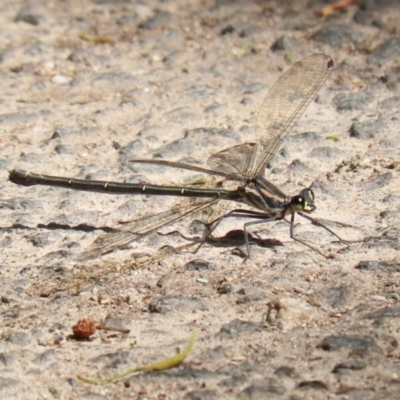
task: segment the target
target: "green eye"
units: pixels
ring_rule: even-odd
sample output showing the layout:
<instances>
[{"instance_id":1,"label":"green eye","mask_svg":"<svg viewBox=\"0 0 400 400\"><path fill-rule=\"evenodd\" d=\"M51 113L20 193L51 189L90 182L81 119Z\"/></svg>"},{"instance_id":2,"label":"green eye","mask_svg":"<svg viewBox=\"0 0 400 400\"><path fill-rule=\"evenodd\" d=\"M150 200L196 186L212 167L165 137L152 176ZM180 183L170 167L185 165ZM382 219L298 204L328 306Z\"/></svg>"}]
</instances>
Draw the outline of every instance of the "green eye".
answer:
<instances>
[{"instance_id":1,"label":"green eye","mask_svg":"<svg viewBox=\"0 0 400 400\"><path fill-rule=\"evenodd\" d=\"M291 200L291 209L294 211L303 211L304 207L304 198L301 196L294 196Z\"/></svg>"}]
</instances>

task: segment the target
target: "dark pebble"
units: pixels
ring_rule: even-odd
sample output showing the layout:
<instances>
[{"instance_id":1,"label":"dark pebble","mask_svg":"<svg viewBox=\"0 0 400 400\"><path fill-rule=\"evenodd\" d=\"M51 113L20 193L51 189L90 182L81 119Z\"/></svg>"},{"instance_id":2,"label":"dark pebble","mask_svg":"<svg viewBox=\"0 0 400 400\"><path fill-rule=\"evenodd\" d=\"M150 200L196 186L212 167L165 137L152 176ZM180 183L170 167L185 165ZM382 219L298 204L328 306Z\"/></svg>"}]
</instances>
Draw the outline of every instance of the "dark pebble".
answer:
<instances>
[{"instance_id":1,"label":"dark pebble","mask_svg":"<svg viewBox=\"0 0 400 400\"><path fill-rule=\"evenodd\" d=\"M262 91L266 88L265 84L257 82L256 83L252 83L245 86L244 89L244 93L245 95L252 94Z\"/></svg>"},{"instance_id":2,"label":"dark pebble","mask_svg":"<svg viewBox=\"0 0 400 400\"><path fill-rule=\"evenodd\" d=\"M41 374L41 370L38 368L29 368L26 373L28 373L26 374L30 376L39 377Z\"/></svg>"},{"instance_id":3,"label":"dark pebble","mask_svg":"<svg viewBox=\"0 0 400 400\"><path fill-rule=\"evenodd\" d=\"M72 230L87 232L91 232L97 229L101 229L108 232L114 229L106 227L101 227L97 228L96 226L99 216L99 212L93 211L83 211L81 212L77 211L72 214L66 215L60 215L54 218L55 219L47 224L38 224L38 228L44 228L47 230L56 230L60 229L65 230L74 229ZM68 199L68 201L61 203L59 207L60 209L65 208L71 205ZM81 201L79 193L78 195L72 202L72 207L73 205Z\"/></svg>"},{"instance_id":4,"label":"dark pebble","mask_svg":"<svg viewBox=\"0 0 400 400\"><path fill-rule=\"evenodd\" d=\"M385 41L377 47L375 49L371 55L367 59L367 63L372 63L383 64L396 59L400 57L400 37L391 37Z\"/></svg>"},{"instance_id":5,"label":"dark pebble","mask_svg":"<svg viewBox=\"0 0 400 400\"><path fill-rule=\"evenodd\" d=\"M138 210L137 201L135 200L131 200L133 201L128 201L118 208L119 211L128 213L128 215L132 216ZM134 175L124 180L124 184L125 183L143 184L143 182L148 182L149 180L146 175ZM141 208L140 211L142 211Z\"/></svg>"},{"instance_id":6,"label":"dark pebble","mask_svg":"<svg viewBox=\"0 0 400 400\"><path fill-rule=\"evenodd\" d=\"M254 331L260 327L260 325L261 324L250 321L245 321L237 319L236 319L222 326L219 332L219 336L234 336L245 332L249 333Z\"/></svg>"},{"instance_id":7,"label":"dark pebble","mask_svg":"<svg viewBox=\"0 0 400 400\"><path fill-rule=\"evenodd\" d=\"M43 263L46 263L53 260L64 259L70 259L71 257L71 253L65 250L60 250L56 251L50 252L41 257L39 261Z\"/></svg>"},{"instance_id":8,"label":"dark pebble","mask_svg":"<svg viewBox=\"0 0 400 400\"><path fill-rule=\"evenodd\" d=\"M32 114L30 114L17 112L15 113L11 113L1 114L0 117L0 123L3 127L4 128L8 127L12 127L24 125L30 123L28 122L33 122L34 118L32 118Z\"/></svg>"},{"instance_id":9,"label":"dark pebble","mask_svg":"<svg viewBox=\"0 0 400 400\"><path fill-rule=\"evenodd\" d=\"M298 50L301 45L296 39L285 36L282 36L275 41L271 47L272 52L273 51L278 51L285 50L283 51L293 52L298 51Z\"/></svg>"},{"instance_id":10,"label":"dark pebble","mask_svg":"<svg viewBox=\"0 0 400 400\"><path fill-rule=\"evenodd\" d=\"M332 198L332 200L339 201L347 201L348 197L348 192L344 191L345 190L338 189L331 184L326 182L322 182L318 180L315 180L310 187L314 192L314 193L318 194L318 197L322 196L328 196ZM333 226L333 221L332 224Z\"/></svg>"},{"instance_id":11,"label":"dark pebble","mask_svg":"<svg viewBox=\"0 0 400 400\"><path fill-rule=\"evenodd\" d=\"M191 271L196 270L194 271L211 270L215 270L217 269L215 264L211 262L206 261L199 259L194 260L190 261L185 265L185 269Z\"/></svg>"},{"instance_id":12,"label":"dark pebble","mask_svg":"<svg viewBox=\"0 0 400 400\"><path fill-rule=\"evenodd\" d=\"M14 290L21 293L31 284L29 280L29 279L20 278L9 282L10 287Z\"/></svg>"},{"instance_id":13,"label":"dark pebble","mask_svg":"<svg viewBox=\"0 0 400 400\"><path fill-rule=\"evenodd\" d=\"M103 170L97 170L97 171L84 175L84 179L90 180L105 181L109 181L109 174L107 171Z\"/></svg>"},{"instance_id":14,"label":"dark pebble","mask_svg":"<svg viewBox=\"0 0 400 400\"><path fill-rule=\"evenodd\" d=\"M88 400L108 400L109 398L108 396L104 396L98 393L91 392L87 392L82 395L82 397L83 399Z\"/></svg>"},{"instance_id":15,"label":"dark pebble","mask_svg":"<svg viewBox=\"0 0 400 400\"><path fill-rule=\"evenodd\" d=\"M119 316L118 315L108 314L105 318L103 322L104 327L105 326L112 327L122 329L128 329L129 322L126 319Z\"/></svg>"},{"instance_id":16,"label":"dark pebble","mask_svg":"<svg viewBox=\"0 0 400 400\"><path fill-rule=\"evenodd\" d=\"M226 26L225 28L221 29L220 35L222 36L233 33L235 30L235 28L231 25Z\"/></svg>"},{"instance_id":17,"label":"dark pebble","mask_svg":"<svg viewBox=\"0 0 400 400\"><path fill-rule=\"evenodd\" d=\"M91 80L91 86L98 88L106 88L112 86L114 87L114 89L119 87L124 88L128 86L131 86L137 82L137 78L130 74L125 72L110 72L106 73L102 73L94 74Z\"/></svg>"},{"instance_id":18,"label":"dark pebble","mask_svg":"<svg viewBox=\"0 0 400 400\"><path fill-rule=\"evenodd\" d=\"M9 335L7 339L10 343L23 347L29 345L31 342L31 335L25 332L17 332L19 333L14 333Z\"/></svg>"},{"instance_id":19,"label":"dark pebble","mask_svg":"<svg viewBox=\"0 0 400 400\"><path fill-rule=\"evenodd\" d=\"M0 362L6 367L12 367L17 362L19 358L17 354L13 352L7 352L9 353L2 352L4 353L0 353Z\"/></svg>"},{"instance_id":20,"label":"dark pebble","mask_svg":"<svg viewBox=\"0 0 400 400\"><path fill-rule=\"evenodd\" d=\"M222 295L223 294L227 294L232 293L234 292L234 288L231 284L227 283L223 283L217 290L217 293Z\"/></svg>"},{"instance_id":21,"label":"dark pebble","mask_svg":"<svg viewBox=\"0 0 400 400\"><path fill-rule=\"evenodd\" d=\"M239 37L242 38L246 38L259 34L263 32L262 28L256 26L249 21L249 23L243 28L239 34Z\"/></svg>"},{"instance_id":22,"label":"dark pebble","mask_svg":"<svg viewBox=\"0 0 400 400\"><path fill-rule=\"evenodd\" d=\"M385 124L380 121L368 123L355 122L351 125L350 132L350 136L355 138L362 139L372 139L375 135L383 132L386 128Z\"/></svg>"},{"instance_id":23,"label":"dark pebble","mask_svg":"<svg viewBox=\"0 0 400 400\"><path fill-rule=\"evenodd\" d=\"M385 7L391 7L389 6L398 5L397 0L362 0L360 3L360 7L365 10L371 12L377 12L390 11Z\"/></svg>"},{"instance_id":24,"label":"dark pebble","mask_svg":"<svg viewBox=\"0 0 400 400\"><path fill-rule=\"evenodd\" d=\"M3 389L11 387L16 386L21 383L20 381L12 378L0 377L0 391L4 390Z\"/></svg>"},{"instance_id":25,"label":"dark pebble","mask_svg":"<svg viewBox=\"0 0 400 400\"><path fill-rule=\"evenodd\" d=\"M400 242L398 238L381 236L377 236L379 237L366 237L363 242L363 246L367 248L390 248L398 250L400 250Z\"/></svg>"},{"instance_id":26,"label":"dark pebble","mask_svg":"<svg viewBox=\"0 0 400 400\"><path fill-rule=\"evenodd\" d=\"M168 26L168 27L172 26L172 22L171 19L172 15L169 12L163 11L157 9L155 10L154 11L154 15L145 21L140 23L138 27L142 29L147 29L152 30L160 28L164 26Z\"/></svg>"},{"instance_id":27,"label":"dark pebble","mask_svg":"<svg viewBox=\"0 0 400 400\"><path fill-rule=\"evenodd\" d=\"M42 248L53 244L58 241L62 240L62 236L54 232L45 232L41 233L35 234L29 237L29 241L36 247L40 247Z\"/></svg>"},{"instance_id":28,"label":"dark pebble","mask_svg":"<svg viewBox=\"0 0 400 400\"><path fill-rule=\"evenodd\" d=\"M312 389L317 390L329 390L329 388L325 383L318 380L312 380L310 381L303 381L299 383L298 388L304 390Z\"/></svg>"},{"instance_id":29,"label":"dark pebble","mask_svg":"<svg viewBox=\"0 0 400 400\"><path fill-rule=\"evenodd\" d=\"M20 22L21 21L35 26L39 25L39 16L33 11L31 7L23 7L19 12L14 21L16 22Z\"/></svg>"},{"instance_id":30,"label":"dark pebble","mask_svg":"<svg viewBox=\"0 0 400 400\"><path fill-rule=\"evenodd\" d=\"M384 219L396 221L400 220L400 210L385 210L387 211L383 211L378 215L383 219Z\"/></svg>"},{"instance_id":31,"label":"dark pebble","mask_svg":"<svg viewBox=\"0 0 400 400\"><path fill-rule=\"evenodd\" d=\"M358 269L368 271L379 271L396 272L400 272L400 264L398 261L388 262L379 261L373 260L368 260L364 261L361 261L357 264L355 268Z\"/></svg>"},{"instance_id":32,"label":"dark pebble","mask_svg":"<svg viewBox=\"0 0 400 400\"><path fill-rule=\"evenodd\" d=\"M360 9L358 10L357 10L353 17L354 22L361 25L368 26L374 26L380 29L384 29L384 24L382 20L378 17L367 11Z\"/></svg>"},{"instance_id":33,"label":"dark pebble","mask_svg":"<svg viewBox=\"0 0 400 400\"><path fill-rule=\"evenodd\" d=\"M41 268L39 273L42 278L58 278L62 276L64 276L68 274L68 272L63 266L55 264L55 265L46 266Z\"/></svg>"},{"instance_id":34,"label":"dark pebble","mask_svg":"<svg viewBox=\"0 0 400 400\"><path fill-rule=\"evenodd\" d=\"M372 312L367 314L362 318L367 319L372 319L377 320L377 319L381 320L389 318L399 318L400 316L400 307L398 306L394 306L392 307L385 307Z\"/></svg>"},{"instance_id":35,"label":"dark pebble","mask_svg":"<svg viewBox=\"0 0 400 400\"><path fill-rule=\"evenodd\" d=\"M90 49L85 49L81 48L74 51L68 56L67 60L72 62L85 64L86 65L91 66L97 64L102 64L106 62L107 58L103 56L97 55Z\"/></svg>"},{"instance_id":36,"label":"dark pebble","mask_svg":"<svg viewBox=\"0 0 400 400\"><path fill-rule=\"evenodd\" d=\"M381 140L380 140L378 144L381 149L386 149L384 148L391 149L397 146L397 141L393 138L388 137L388 135L384 135L386 136ZM396 169L398 165L398 163L397 161L393 161L393 162L386 166L386 168L391 169Z\"/></svg>"},{"instance_id":37,"label":"dark pebble","mask_svg":"<svg viewBox=\"0 0 400 400\"><path fill-rule=\"evenodd\" d=\"M360 351L364 353L371 351L375 352L382 353L382 351L376 343L374 339L370 336L348 335L342 335L336 336L332 335L325 338L317 345L317 348L327 351L338 351L344 348L350 349L351 350Z\"/></svg>"},{"instance_id":38,"label":"dark pebble","mask_svg":"<svg viewBox=\"0 0 400 400\"><path fill-rule=\"evenodd\" d=\"M271 395L275 394L277 395L281 395L285 394L286 390L283 386L281 386L277 383L270 379L270 382L260 383L256 383L251 385L246 388L240 393L238 398L242 400L247 399L269 399Z\"/></svg>"},{"instance_id":39,"label":"dark pebble","mask_svg":"<svg viewBox=\"0 0 400 400\"><path fill-rule=\"evenodd\" d=\"M222 148L232 145L239 141L239 137L237 133L227 129L207 128L196 128L185 132L183 139L179 139L168 144L159 149L154 155L154 157L172 160L176 159L177 155L181 155L196 154L197 147L206 148L211 145Z\"/></svg>"},{"instance_id":40,"label":"dark pebble","mask_svg":"<svg viewBox=\"0 0 400 400\"><path fill-rule=\"evenodd\" d=\"M28 163L40 165L43 161L43 157L40 155L36 153L31 152L22 155L19 160L19 162L23 162Z\"/></svg>"},{"instance_id":41,"label":"dark pebble","mask_svg":"<svg viewBox=\"0 0 400 400\"><path fill-rule=\"evenodd\" d=\"M219 399L220 395L215 391L213 390L206 389L202 390L197 390L186 393L186 394L183 398L183 399L190 400L198 400Z\"/></svg>"},{"instance_id":42,"label":"dark pebble","mask_svg":"<svg viewBox=\"0 0 400 400\"><path fill-rule=\"evenodd\" d=\"M301 174L309 174L313 172L314 171L310 168L303 162L297 159L290 163L291 164L287 167L289 171L294 172ZM322 157L320 155L316 157L318 158Z\"/></svg>"},{"instance_id":43,"label":"dark pebble","mask_svg":"<svg viewBox=\"0 0 400 400\"><path fill-rule=\"evenodd\" d=\"M334 373L340 372L343 370L360 370L364 369L367 365L364 361L358 360L348 360L334 366L333 370L331 371Z\"/></svg>"},{"instance_id":44,"label":"dark pebble","mask_svg":"<svg viewBox=\"0 0 400 400\"><path fill-rule=\"evenodd\" d=\"M350 293L347 288L343 286L333 287L324 289L316 293L314 297L322 303L332 308L339 308L345 306L349 301Z\"/></svg>"},{"instance_id":45,"label":"dark pebble","mask_svg":"<svg viewBox=\"0 0 400 400\"><path fill-rule=\"evenodd\" d=\"M355 30L349 25L334 25L330 26L324 26L314 33L311 38L316 41L322 43L330 45L339 47L345 42L355 42L363 39L364 34Z\"/></svg>"},{"instance_id":46,"label":"dark pebble","mask_svg":"<svg viewBox=\"0 0 400 400\"><path fill-rule=\"evenodd\" d=\"M386 113L397 113L400 108L400 96L394 96L389 98L388 98L379 102L378 105L379 109Z\"/></svg>"},{"instance_id":47,"label":"dark pebble","mask_svg":"<svg viewBox=\"0 0 400 400\"><path fill-rule=\"evenodd\" d=\"M124 15L116 20L116 24L119 26L128 28L136 25L139 19L137 15L134 15L130 14L128 15Z\"/></svg>"},{"instance_id":48,"label":"dark pebble","mask_svg":"<svg viewBox=\"0 0 400 400\"><path fill-rule=\"evenodd\" d=\"M184 139L198 142L206 144L210 144L206 142L211 139L213 141L218 140L221 145L226 144L226 139L233 139L231 140L237 143L240 139L239 135L235 132L231 130L222 128L208 128L200 127L202 128L197 128L185 131Z\"/></svg>"},{"instance_id":49,"label":"dark pebble","mask_svg":"<svg viewBox=\"0 0 400 400\"><path fill-rule=\"evenodd\" d=\"M138 89L133 89L122 94L122 102L118 105L122 106L125 104L129 104L134 107L140 107L144 105L140 99L141 99L143 95L142 91ZM150 118L151 114L147 113L143 113L139 119L138 121L142 120L142 118ZM150 127L146 127L142 130L145 130L153 128L153 126L148 126ZM165 131L165 127L159 127L160 129L164 129L164 133ZM136 136L140 137L140 133Z\"/></svg>"},{"instance_id":50,"label":"dark pebble","mask_svg":"<svg viewBox=\"0 0 400 400\"><path fill-rule=\"evenodd\" d=\"M81 381L78 381L78 379L71 377L70 377L66 379L66 381L70 386L74 388L75 387L79 385L77 384Z\"/></svg>"},{"instance_id":51,"label":"dark pebble","mask_svg":"<svg viewBox=\"0 0 400 400\"><path fill-rule=\"evenodd\" d=\"M64 145L60 144L55 146L54 151L58 154L62 155L63 154L73 154L77 153L76 147L74 146Z\"/></svg>"},{"instance_id":52,"label":"dark pebble","mask_svg":"<svg viewBox=\"0 0 400 400\"><path fill-rule=\"evenodd\" d=\"M0 114L0 123L2 124L24 122L26 117L21 113L15 112L17 113L12 113Z\"/></svg>"},{"instance_id":53,"label":"dark pebble","mask_svg":"<svg viewBox=\"0 0 400 400\"><path fill-rule=\"evenodd\" d=\"M30 333L31 333L32 337L36 338L34 339L39 339L43 338L44 334L42 330L38 328L33 328L35 329L32 329Z\"/></svg>"},{"instance_id":54,"label":"dark pebble","mask_svg":"<svg viewBox=\"0 0 400 400\"><path fill-rule=\"evenodd\" d=\"M377 340L378 339L381 346L386 354L389 354L398 349L399 343L395 337L391 335L388 335L382 332L379 332L377 336ZM379 319L374 321L374 327L381 327L385 320L385 318L381 319Z\"/></svg>"},{"instance_id":55,"label":"dark pebble","mask_svg":"<svg viewBox=\"0 0 400 400\"><path fill-rule=\"evenodd\" d=\"M396 66L388 71L386 74L387 82L386 80L387 87L391 90L396 91L398 94L400 87L400 66Z\"/></svg>"},{"instance_id":56,"label":"dark pebble","mask_svg":"<svg viewBox=\"0 0 400 400\"><path fill-rule=\"evenodd\" d=\"M44 92L49 90L50 83L46 81L42 80L38 80L40 81L37 81L31 85L30 90L33 92Z\"/></svg>"},{"instance_id":57,"label":"dark pebble","mask_svg":"<svg viewBox=\"0 0 400 400\"><path fill-rule=\"evenodd\" d=\"M196 117L196 113L193 111L191 107L186 106L184 107L180 107L164 113L164 115L168 121L174 122L176 123L179 121L190 121L188 120L194 121Z\"/></svg>"},{"instance_id":58,"label":"dark pebble","mask_svg":"<svg viewBox=\"0 0 400 400\"><path fill-rule=\"evenodd\" d=\"M49 52L50 48L48 44L38 41L29 46L24 52L24 55L31 57L45 57Z\"/></svg>"},{"instance_id":59,"label":"dark pebble","mask_svg":"<svg viewBox=\"0 0 400 400\"><path fill-rule=\"evenodd\" d=\"M313 143L314 142L320 141L322 140L321 136L316 133L317 132L308 131L307 132L303 132L293 135L291 135L288 139L288 140L293 141L297 141L301 142L308 141Z\"/></svg>"},{"instance_id":60,"label":"dark pebble","mask_svg":"<svg viewBox=\"0 0 400 400\"><path fill-rule=\"evenodd\" d=\"M54 350L52 349L48 350L46 350L42 353L36 356L33 361L36 365L43 365L47 364L52 361L54 361L55 355L56 354Z\"/></svg>"},{"instance_id":61,"label":"dark pebble","mask_svg":"<svg viewBox=\"0 0 400 400\"><path fill-rule=\"evenodd\" d=\"M138 206L136 199L129 199L114 211L118 211L118 215L121 215L124 219L126 218L127 220L132 219L132 216L136 214L139 210L140 206ZM139 178L141 176L136 176L138 177L133 177L124 181L124 182L129 183L138 183L139 180L135 178Z\"/></svg>"},{"instance_id":62,"label":"dark pebble","mask_svg":"<svg viewBox=\"0 0 400 400\"><path fill-rule=\"evenodd\" d=\"M185 295L178 295L176 296L170 295L156 298L151 301L149 305L149 311L153 313L159 313L164 314L177 311L180 312L192 313L196 311L207 311L209 308L207 302L202 299Z\"/></svg>"},{"instance_id":63,"label":"dark pebble","mask_svg":"<svg viewBox=\"0 0 400 400\"><path fill-rule=\"evenodd\" d=\"M81 134L84 133L85 129L83 127L79 126L72 126L70 127L56 127L52 136L51 139L65 138L71 135Z\"/></svg>"},{"instance_id":64,"label":"dark pebble","mask_svg":"<svg viewBox=\"0 0 400 400\"><path fill-rule=\"evenodd\" d=\"M10 236L6 236L4 239L0 240L0 248L10 248L12 246L13 240Z\"/></svg>"},{"instance_id":65,"label":"dark pebble","mask_svg":"<svg viewBox=\"0 0 400 400\"><path fill-rule=\"evenodd\" d=\"M363 110L372 100L372 95L364 92L357 93L350 93L344 94L344 93L336 95L333 100L334 104L335 104L338 111L357 110Z\"/></svg>"},{"instance_id":66,"label":"dark pebble","mask_svg":"<svg viewBox=\"0 0 400 400\"><path fill-rule=\"evenodd\" d=\"M0 296L0 299L1 303L6 304L11 304L13 303L18 304L20 301L20 297L22 296L18 296L19 292L17 295L13 294L4 294Z\"/></svg>"},{"instance_id":67,"label":"dark pebble","mask_svg":"<svg viewBox=\"0 0 400 400\"><path fill-rule=\"evenodd\" d=\"M207 113L217 113L223 110L226 110L228 105L224 104L215 103L211 105L204 108L204 112Z\"/></svg>"},{"instance_id":68,"label":"dark pebble","mask_svg":"<svg viewBox=\"0 0 400 400\"><path fill-rule=\"evenodd\" d=\"M106 368L115 368L120 365L122 364L126 364L129 360L130 352L127 350L120 350L115 352L102 354L102 355L92 358L91 361L95 364L101 363L102 364L106 364Z\"/></svg>"},{"instance_id":69,"label":"dark pebble","mask_svg":"<svg viewBox=\"0 0 400 400\"><path fill-rule=\"evenodd\" d=\"M237 305L249 303L257 301L265 300L267 297L265 293L261 292L253 291L255 292L245 294L240 297L236 302Z\"/></svg>"},{"instance_id":70,"label":"dark pebble","mask_svg":"<svg viewBox=\"0 0 400 400\"><path fill-rule=\"evenodd\" d=\"M8 169L11 165L12 163L10 159L4 158L0 158L0 169L4 170Z\"/></svg>"},{"instance_id":71,"label":"dark pebble","mask_svg":"<svg viewBox=\"0 0 400 400\"><path fill-rule=\"evenodd\" d=\"M358 186L366 191L372 191L380 189L383 187L388 185L392 179L393 175L389 172L382 174L379 175L375 178L371 180L360 183Z\"/></svg>"},{"instance_id":72,"label":"dark pebble","mask_svg":"<svg viewBox=\"0 0 400 400\"><path fill-rule=\"evenodd\" d=\"M225 347L221 345L218 345L218 346L208 349L204 351L200 354L198 359L203 363L207 363L209 364L213 362L217 362L219 360L229 357L229 350Z\"/></svg>"},{"instance_id":73,"label":"dark pebble","mask_svg":"<svg viewBox=\"0 0 400 400\"><path fill-rule=\"evenodd\" d=\"M159 158L169 160L176 160L176 155L180 156L190 154L195 154L195 150L197 146L189 140L185 139L180 139L167 144L159 149L154 153L154 158Z\"/></svg>"},{"instance_id":74,"label":"dark pebble","mask_svg":"<svg viewBox=\"0 0 400 400\"><path fill-rule=\"evenodd\" d=\"M205 227L205 224L201 221L197 220L193 220L189 225L188 229L191 236L192 235L202 235L204 231Z\"/></svg>"},{"instance_id":75,"label":"dark pebble","mask_svg":"<svg viewBox=\"0 0 400 400\"><path fill-rule=\"evenodd\" d=\"M248 379L245 374L235 375L237 374L233 375L230 378L224 379L217 384L219 386L230 388L236 387L241 385L245 383Z\"/></svg>"},{"instance_id":76,"label":"dark pebble","mask_svg":"<svg viewBox=\"0 0 400 400\"><path fill-rule=\"evenodd\" d=\"M317 147L312 150L309 154L310 157L325 160L325 159L344 158L345 156L345 152L335 147L321 146L322 147Z\"/></svg>"},{"instance_id":77,"label":"dark pebble","mask_svg":"<svg viewBox=\"0 0 400 400\"><path fill-rule=\"evenodd\" d=\"M200 99L202 100L207 99L213 99L217 97L217 95L213 88L211 86L204 84L198 83L198 84L190 86L182 91L182 98L185 100L194 102L195 100Z\"/></svg>"},{"instance_id":78,"label":"dark pebble","mask_svg":"<svg viewBox=\"0 0 400 400\"><path fill-rule=\"evenodd\" d=\"M294 367L286 366L282 366L275 369L275 374L278 376L293 378L298 378L299 376L299 375Z\"/></svg>"},{"instance_id":79,"label":"dark pebble","mask_svg":"<svg viewBox=\"0 0 400 400\"><path fill-rule=\"evenodd\" d=\"M89 164L90 165L86 165L81 168L79 174L78 172L78 176L85 177L91 175L89 174L94 174L98 172L99 171L99 167L97 165L93 165Z\"/></svg>"}]
</instances>

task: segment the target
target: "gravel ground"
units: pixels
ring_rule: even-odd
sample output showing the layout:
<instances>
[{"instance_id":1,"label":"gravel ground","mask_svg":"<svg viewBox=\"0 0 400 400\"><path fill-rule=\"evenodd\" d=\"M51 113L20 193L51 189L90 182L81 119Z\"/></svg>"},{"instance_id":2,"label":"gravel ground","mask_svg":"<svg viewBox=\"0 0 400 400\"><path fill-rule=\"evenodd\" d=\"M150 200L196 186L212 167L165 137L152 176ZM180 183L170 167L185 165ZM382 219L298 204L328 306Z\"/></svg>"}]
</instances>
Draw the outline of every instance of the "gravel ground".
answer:
<instances>
[{"instance_id":1,"label":"gravel ground","mask_svg":"<svg viewBox=\"0 0 400 400\"><path fill-rule=\"evenodd\" d=\"M25 1L2 2L0 18L2 28L0 65L1 109L0 113L1 217L1 291L0 392L3 399L265 399L399 399L400 386L399 367L400 295L399 282L400 150L400 8L397 1L364 0L326 17L317 14L328 1L144 1L38 1L28 8ZM328 227L352 243L341 243L323 229L298 218L295 231L328 258L290 239L288 223L279 222L252 227L251 258L244 262L242 244L224 240L229 232L241 238L242 219L227 219L197 253L172 250L189 243L174 231L194 238L200 234L192 216L92 261L78 261L78 257L104 230L117 229L122 222L170 209L176 198L97 194L40 186L24 187L8 182L8 170L17 168L45 174L125 182L178 183L199 179L199 172L128 163L133 158L159 158L205 166L209 155L240 143L254 141L254 121L262 101L277 78L296 61L315 52L331 56L336 64L325 84L267 168L266 176L291 196L310 186L317 196L314 217L327 220ZM192 353L180 367L163 372L139 373L112 384L96 386L81 382L76 375L106 376L173 355L185 346L193 327L199 332ZM72 327L80 319L91 319L102 325L131 330L127 333L99 330L88 341L71 338Z\"/></svg>"}]
</instances>

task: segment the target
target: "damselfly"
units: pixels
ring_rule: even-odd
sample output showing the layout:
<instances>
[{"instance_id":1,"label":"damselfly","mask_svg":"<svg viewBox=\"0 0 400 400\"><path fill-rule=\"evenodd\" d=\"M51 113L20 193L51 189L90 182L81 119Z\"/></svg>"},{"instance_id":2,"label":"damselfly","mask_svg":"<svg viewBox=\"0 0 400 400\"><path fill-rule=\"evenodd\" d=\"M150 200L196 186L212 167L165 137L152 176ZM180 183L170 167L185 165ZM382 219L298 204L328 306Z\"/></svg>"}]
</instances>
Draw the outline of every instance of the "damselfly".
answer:
<instances>
[{"instance_id":1,"label":"damselfly","mask_svg":"<svg viewBox=\"0 0 400 400\"><path fill-rule=\"evenodd\" d=\"M244 224L244 236L248 256L250 251L247 231L250 226L262 223L280 220L290 217L290 237L295 240L323 255L320 251L294 235L294 222L296 213L324 228L341 240L335 233L308 215L316 209L313 190L306 188L294 196L288 196L264 177L265 166L276 153L285 137L290 133L294 125L313 99L324 82L333 66L333 61L328 55L314 54L294 64L287 72L283 74L271 89L265 98L258 113L255 127L256 135L256 143L244 143L221 151L209 157L208 162L209 169L177 162L158 160L131 160L138 163L151 163L190 170L222 177L226 180L239 182L233 191L220 188L197 188L186 186L164 186L148 184L138 184L85 180L36 174L20 170L10 170L9 179L13 182L24 186L39 185L54 186L78 190L120 194L133 194L175 196L197 198L184 205L179 205L161 213L149 215L131 222L124 226L122 230L101 235L80 257L81 260L93 258L138 239L163 226L176 221L186 216L203 210L221 201L232 201L249 205L252 209L235 209L211 222L207 229L209 235L223 219L230 217L242 217L254 220Z\"/></svg>"}]
</instances>

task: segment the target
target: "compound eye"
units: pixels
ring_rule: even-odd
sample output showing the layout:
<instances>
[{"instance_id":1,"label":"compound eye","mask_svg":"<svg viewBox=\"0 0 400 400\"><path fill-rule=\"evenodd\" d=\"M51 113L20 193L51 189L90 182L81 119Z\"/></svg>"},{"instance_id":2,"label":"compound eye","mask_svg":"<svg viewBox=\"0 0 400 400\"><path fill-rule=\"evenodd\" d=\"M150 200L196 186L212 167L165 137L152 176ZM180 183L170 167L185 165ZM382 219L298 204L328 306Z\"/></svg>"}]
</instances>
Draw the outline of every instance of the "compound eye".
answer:
<instances>
[{"instance_id":1,"label":"compound eye","mask_svg":"<svg viewBox=\"0 0 400 400\"><path fill-rule=\"evenodd\" d=\"M292 204L297 205L302 205L304 204L304 200L302 196L294 196L292 200Z\"/></svg>"},{"instance_id":2,"label":"compound eye","mask_svg":"<svg viewBox=\"0 0 400 400\"><path fill-rule=\"evenodd\" d=\"M293 212L311 212L315 210L316 208L313 202L314 200L313 192L309 189L306 189L302 191L300 195L292 197L291 202L291 208Z\"/></svg>"},{"instance_id":3,"label":"compound eye","mask_svg":"<svg viewBox=\"0 0 400 400\"><path fill-rule=\"evenodd\" d=\"M313 204L315 197L314 193L311 189L307 188L307 189L302 190L301 194L304 198L305 199L304 201L308 203Z\"/></svg>"},{"instance_id":4,"label":"compound eye","mask_svg":"<svg viewBox=\"0 0 400 400\"><path fill-rule=\"evenodd\" d=\"M294 212L299 211L303 211L304 209L305 201L303 197L301 196L293 196L291 200L291 207Z\"/></svg>"}]
</instances>

